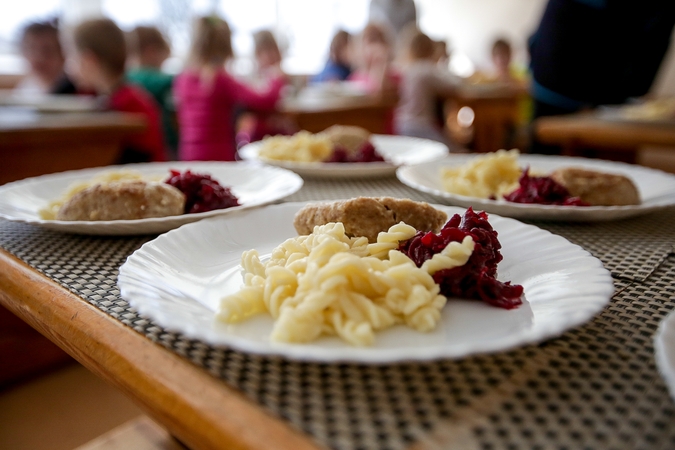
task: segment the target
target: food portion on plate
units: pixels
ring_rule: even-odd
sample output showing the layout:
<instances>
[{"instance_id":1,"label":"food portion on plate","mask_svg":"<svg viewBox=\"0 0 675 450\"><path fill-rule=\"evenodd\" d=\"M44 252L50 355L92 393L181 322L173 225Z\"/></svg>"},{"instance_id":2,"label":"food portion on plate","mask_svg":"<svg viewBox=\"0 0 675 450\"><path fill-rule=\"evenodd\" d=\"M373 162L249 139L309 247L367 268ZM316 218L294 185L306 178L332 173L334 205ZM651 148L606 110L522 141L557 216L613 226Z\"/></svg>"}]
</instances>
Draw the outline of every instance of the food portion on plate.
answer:
<instances>
[{"instance_id":1,"label":"food portion on plate","mask_svg":"<svg viewBox=\"0 0 675 450\"><path fill-rule=\"evenodd\" d=\"M270 338L274 342L310 342L323 335L336 335L353 346L373 345L376 331L401 323L421 332L432 331L441 319L441 311L449 298L457 297L480 300L505 309L517 308L522 302L523 287L496 280L497 265L502 259L497 233L488 222L486 213L469 209L461 216L457 213L446 223L447 215L425 203L381 197L308 205L295 214L294 225L300 236L288 239L273 249L270 257L261 257L255 249L244 251L241 261L244 285L239 291L222 298L215 317L226 323L238 322L260 313L269 313L275 320Z\"/></svg>"},{"instance_id":2,"label":"food portion on plate","mask_svg":"<svg viewBox=\"0 0 675 450\"><path fill-rule=\"evenodd\" d=\"M665 97L646 101L642 103L622 106L616 109L621 117L628 120L647 121L656 121L675 120L675 97Z\"/></svg>"},{"instance_id":3,"label":"food portion on plate","mask_svg":"<svg viewBox=\"0 0 675 450\"><path fill-rule=\"evenodd\" d=\"M267 137L262 141L259 152L260 158L268 160L307 163L348 163L385 162L384 158L376 149L371 140L371 133L361 127L336 125L330 127L322 132L314 134L307 131L301 131L292 136L275 136Z\"/></svg>"},{"instance_id":4,"label":"food portion on plate","mask_svg":"<svg viewBox=\"0 0 675 450\"><path fill-rule=\"evenodd\" d=\"M482 199L503 200L516 203L569 206L610 206L639 205L641 201L638 189L630 178L622 174L609 173L572 166L559 168L549 173L539 173L536 167L520 167L518 150L502 150L477 157L459 166L441 168L441 181L445 192Z\"/></svg>"},{"instance_id":5,"label":"food portion on plate","mask_svg":"<svg viewBox=\"0 0 675 450\"><path fill-rule=\"evenodd\" d=\"M141 173L130 170L111 171L100 174L87 181L74 183L59 198L52 201L38 212L43 220L74 221L99 221L132 220L173 216L210 211L239 205L239 201L228 187L223 187L208 174L194 173L189 169L183 172L171 170L169 175L164 181L144 177Z\"/></svg>"},{"instance_id":6,"label":"food portion on plate","mask_svg":"<svg viewBox=\"0 0 675 450\"><path fill-rule=\"evenodd\" d=\"M346 234L351 237L366 237L369 242L376 242L379 233L387 230L401 221L419 230L426 231L438 231L447 220L447 215L426 203L388 197L375 198L371 197L359 197L350 200L327 203L317 203L308 205L300 210L294 219L294 226L299 235L306 235L311 233L315 226L322 225L331 222L343 222Z\"/></svg>"}]
</instances>

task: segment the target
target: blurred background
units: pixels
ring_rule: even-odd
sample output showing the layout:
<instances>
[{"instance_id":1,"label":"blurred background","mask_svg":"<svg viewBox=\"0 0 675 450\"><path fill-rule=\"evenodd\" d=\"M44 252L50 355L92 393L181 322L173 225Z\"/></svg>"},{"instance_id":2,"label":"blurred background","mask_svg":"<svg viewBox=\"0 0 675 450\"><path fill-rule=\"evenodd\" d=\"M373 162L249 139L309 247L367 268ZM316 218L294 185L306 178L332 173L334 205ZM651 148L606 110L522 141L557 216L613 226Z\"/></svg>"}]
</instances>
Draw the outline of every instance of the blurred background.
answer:
<instances>
[{"instance_id":1,"label":"blurred background","mask_svg":"<svg viewBox=\"0 0 675 450\"><path fill-rule=\"evenodd\" d=\"M337 29L343 29L356 34L367 24L369 0L325 0L320 2L308 0L144 0L32 0L21 2L7 2L0 17L0 74L22 74L26 68L17 46L22 26L31 21L60 17L64 25L75 24L87 18L104 15L114 20L126 31L137 25L153 24L160 28L170 39L173 53L164 70L171 72L179 72L188 49L193 16L216 12L224 17L232 27L234 48L238 70L245 72L252 67L253 47L252 33L261 29L272 29L285 50L283 69L290 74L316 74L322 67L331 38ZM547 0L417 0L418 22L421 29L434 39L447 41L451 54L450 67L459 75L468 77L478 69L490 67L490 45L497 36L508 37L513 48L513 61L525 67L528 62L526 43L538 24ZM672 45L652 89L655 95L675 95L675 49Z\"/></svg>"}]
</instances>

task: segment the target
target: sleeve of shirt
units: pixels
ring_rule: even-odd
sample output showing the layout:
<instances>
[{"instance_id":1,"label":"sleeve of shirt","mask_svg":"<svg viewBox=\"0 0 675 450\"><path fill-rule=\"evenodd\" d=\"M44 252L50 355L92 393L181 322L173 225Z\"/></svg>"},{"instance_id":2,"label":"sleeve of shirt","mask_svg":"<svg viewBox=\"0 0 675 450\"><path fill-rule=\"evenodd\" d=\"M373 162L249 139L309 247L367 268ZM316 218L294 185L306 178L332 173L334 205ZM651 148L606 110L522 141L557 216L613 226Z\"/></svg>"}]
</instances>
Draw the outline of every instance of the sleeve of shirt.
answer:
<instances>
[{"instance_id":1,"label":"sleeve of shirt","mask_svg":"<svg viewBox=\"0 0 675 450\"><path fill-rule=\"evenodd\" d=\"M251 109L265 111L273 110L280 96L280 92L285 83L284 79L281 76L273 80L265 91L257 91L245 84L239 82L231 77L228 76L221 79L228 86L224 86L226 90L232 93L236 102Z\"/></svg>"}]
</instances>

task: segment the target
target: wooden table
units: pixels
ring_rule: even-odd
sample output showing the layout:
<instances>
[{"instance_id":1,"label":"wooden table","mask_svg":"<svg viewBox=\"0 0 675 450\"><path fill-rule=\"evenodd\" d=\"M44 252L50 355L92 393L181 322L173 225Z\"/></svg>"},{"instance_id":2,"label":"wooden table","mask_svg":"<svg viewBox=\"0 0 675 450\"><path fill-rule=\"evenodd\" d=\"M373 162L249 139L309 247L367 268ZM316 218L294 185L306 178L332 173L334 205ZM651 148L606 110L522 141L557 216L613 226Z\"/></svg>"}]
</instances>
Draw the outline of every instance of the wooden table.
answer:
<instances>
[{"instance_id":1,"label":"wooden table","mask_svg":"<svg viewBox=\"0 0 675 450\"><path fill-rule=\"evenodd\" d=\"M665 121L657 122L621 120L609 120L593 113L583 113L571 115L546 117L538 118L534 123L535 132L538 140L545 144L561 146L565 155L573 155L583 153L583 149L593 149L608 150L633 153L643 146L675 146L675 120L669 122Z\"/></svg>"},{"instance_id":2,"label":"wooden table","mask_svg":"<svg viewBox=\"0 0 675 450\"><path fill-rule=\"evenodd\" d=\"M474 112L472 149L476 152L482 153L493 152L503 148L507 143L508 134L518 125L520 110L520 102L529 95L525 86L498 83L479 85L462 85L457 92L447 97L447 108L455 114L463 107L470 107Z\"/></svg>"},{"instance_id":3,"label":"wooden table","mask_svg":"<svg viewBox=\"0 0 675 450\"><path fill-rule=\"evenodd\" d=\"M336 448L431 450L441 448L498 448L507 444L516 448L672 448L675 443L675 405L654 365L652 339L660 320L675 307L674 210L667 210L632 220L592 224L539 223L544 227L573 241L600 258L614 277L616 292L610 304L592 321L539 345L530 345L493 355L472 356L455 361L392 364L385 366L298 363L217 349L160 329L125 306L115 288L116 270L129 253L153 237L90 237L66 235L0 220L0 302L138 403L146 413L192 449L317 449L329 444ZM289 201L319 200L364 195L388 195L430 201L434 199L391 178L378 180L308 181Z\"/></svg>"},{"instance_id":4,"label":"wooden table","mask_svg":"<svg viewBox=\"0 0 675 450\"><path fill-rule=\"evenodd\" d=\"M139 132L145 130L145 122L142 116L113 112L61 113L39 113L29 109L1 107L0 115L0 184L33 176L68 170L108 165L115 162L118 156L122 139L131 133Z\"/></svg>"},{"instance_id":5,"label":"wooden table","mask_svg":"<svg viewBox=\"0 0 675 450\"><path fill-rule=\"evenodd\" d=\"M395 106L395 100L369 96L342 97L310 98L289 98L282 101L280 111L294 122L299 129L306 130L314 133L322 131L333 125L349 125L362 127L373 133L382 134L387 132L388 121L392 116L392 111Z\"/></svg>"}]
</instances>

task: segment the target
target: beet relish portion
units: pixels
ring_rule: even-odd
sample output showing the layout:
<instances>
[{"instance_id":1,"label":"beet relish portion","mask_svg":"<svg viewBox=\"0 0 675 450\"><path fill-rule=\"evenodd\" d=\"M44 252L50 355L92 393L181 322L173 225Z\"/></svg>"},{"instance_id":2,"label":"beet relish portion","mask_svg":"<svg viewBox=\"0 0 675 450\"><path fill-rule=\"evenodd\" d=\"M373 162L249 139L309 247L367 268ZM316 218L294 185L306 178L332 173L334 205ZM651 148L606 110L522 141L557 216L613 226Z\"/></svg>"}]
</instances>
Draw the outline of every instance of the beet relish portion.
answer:
<instances>
[{"instance_id":1,"label":"beet relish portion","mask_svg":"<svg viewBox=\"0 0 675 450\"><path fill-rule=\"evenodd\" d=\"M371 142L365 142L354 154L350 154L344 147L338 146L334 147L331 157L323 162L340 163L369 162L382 162L386 160L379 154Z\"/></svg>"},{"instance_id":2,"label":"beet relish portion","mask_svg":"<svg viewBox=\"0 0 675 450\"><path fill-rule=\"evenodd\" d=\"M193 173L189 169L182 173L175 170L170 170L171 176L164 182L177 188L186 196L185 213L197 213L226 208L240 205L239 201L231 191L229 187L223 187L208 174Z\"/></svg>"},{"instance_id":3,"label":"beet relish portion","mask_svg":"<svg viewBox=\"0 0 675 450\"><path fill-rule=\"evenodd\" d=\"M536 177L529 175L529 168L525 168L522 173L519 179L519 187L514 191L504 196L505 200L516 203L560 205L565 206L591 206L583 201L578 197L572 197L567 188L557 182L548 176Z\"/></svg>"},{"instance_id":4,"label":"beet relish portion","mask_svg":"<svg viewBox=\"0 0 675 450\"><path fill-rule=\"evenodd\" d=\"M500 252L501 245L497 238L497 233L489 223L485 212L475 212L470 207L462 216L455 214L444 226L439 233L418 231L414 237L400 243L399 250L412 259L418 267L435 254L439 253L451 242L462 242L465 236L471 236L475 244L474 251L465 265L449 269L440 270L433 275L434 280L440 287L441 294L449 298L456 297L476 299L501 308L512 309L522 304L523 287L519 285L512 285L508 282L501 282L496 279L497 265L503 258Z\"/></svg>"}]
</instances>

